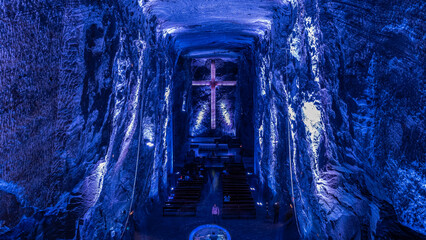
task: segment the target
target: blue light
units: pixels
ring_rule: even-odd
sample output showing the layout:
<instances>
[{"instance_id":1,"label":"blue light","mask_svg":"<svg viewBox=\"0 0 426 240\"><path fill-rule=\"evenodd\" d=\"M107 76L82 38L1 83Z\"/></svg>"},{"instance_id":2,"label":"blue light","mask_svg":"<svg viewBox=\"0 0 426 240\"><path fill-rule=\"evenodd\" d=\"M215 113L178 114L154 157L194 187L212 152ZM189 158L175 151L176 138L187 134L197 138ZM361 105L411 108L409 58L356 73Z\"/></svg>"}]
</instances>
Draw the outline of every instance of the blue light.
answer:
<instances>
[{"instance_id":1,"label":"blue light","mask_svg":"<svg viewBox=\"0 0 426 240\"><path fill-rule=\"evenodd\" d=\"M210 232L214 231L219 234L221 232L225 235L221 236L226 240L231 240L231 237L228 231L224 228L220 226L213 224L205 224L207 225L202 225L196 228L192 231L190 235L189 240L194 240L196 234L202 233L203 231Z\"/></svg>"},{"instance_id":2,"label":"blue light","mask_svg":"<svg viewBox=\"0 0 426 240\"><path fill-rule=\"evenodd\" d=\"M186 112L186 90L183 95L183 100L182 107L181 111L184 112Z\"/></svg>"}]
</instances>

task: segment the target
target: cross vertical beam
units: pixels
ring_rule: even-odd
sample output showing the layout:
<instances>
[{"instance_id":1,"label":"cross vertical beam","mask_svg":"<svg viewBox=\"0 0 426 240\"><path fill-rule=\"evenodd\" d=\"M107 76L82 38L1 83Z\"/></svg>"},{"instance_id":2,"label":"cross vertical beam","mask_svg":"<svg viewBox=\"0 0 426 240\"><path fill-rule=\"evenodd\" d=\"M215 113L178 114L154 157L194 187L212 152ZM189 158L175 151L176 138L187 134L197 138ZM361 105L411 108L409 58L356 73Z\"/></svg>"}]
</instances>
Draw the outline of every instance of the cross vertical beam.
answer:
<instances>
[{"instance_id":1,"label":"cross vertical beam","mask_svg":"<svg viewBox=\"0 0 426 240\"><path fill-rule=\"evenodd\" d=\"M213 85L211 85L211 129L215 129L216 127L216 94L216 87Z\"/></svg>"},{"instance_id":2,"label":"cross vertical beam","mask_svg":"<svg viewBox=\"0 0 426 240\"><path fill-rule=\"evenodd\" d=\"M216 69L215 60L212 60L211 63L211 84L210 82L211 90L211 129L216 129L216 83L215 79L216 75Z\"/></svg>"}]
</instances>

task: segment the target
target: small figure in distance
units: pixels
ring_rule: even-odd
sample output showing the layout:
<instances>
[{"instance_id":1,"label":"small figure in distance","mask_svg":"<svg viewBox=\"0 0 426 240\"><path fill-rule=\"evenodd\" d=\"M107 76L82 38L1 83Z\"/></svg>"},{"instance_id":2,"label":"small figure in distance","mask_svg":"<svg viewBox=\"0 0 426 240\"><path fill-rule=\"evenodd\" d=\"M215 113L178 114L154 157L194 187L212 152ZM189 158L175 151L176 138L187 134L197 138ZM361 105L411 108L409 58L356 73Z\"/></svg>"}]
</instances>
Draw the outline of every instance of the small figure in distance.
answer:
<instances>
[{"instance_id":1,"label":"small figure in distance","mask_svg":"<svg viewBox=\"0 0 426 240\"><path fill-rule=\"evenodd\" d=\"M274 224L277 223L278 223L279 219L279 211L280 207L279 202L275 202L274 207Z\"/></svg>"},{"instance_id":2,"label":"small figure in distance","mask_svg":"<svg viewBox=\"0 0 426 240\"><path fill-rule=\"evenodd\" d=\"M215 204L214 205L212 208L212 214L215 225L218 221L218 219L220 212L219 207Z\"/></svg>"},{"instance_id":3,"label":"small figure in distance","mask_svg":"<svg viewBox=\"0 0 426 240\"><path fill-rule=\"evenodd\" d=\"M224 195L224 202L230 202L231 198L229 194L228 193L225 197Z\"/></svg>"}]
</instances>

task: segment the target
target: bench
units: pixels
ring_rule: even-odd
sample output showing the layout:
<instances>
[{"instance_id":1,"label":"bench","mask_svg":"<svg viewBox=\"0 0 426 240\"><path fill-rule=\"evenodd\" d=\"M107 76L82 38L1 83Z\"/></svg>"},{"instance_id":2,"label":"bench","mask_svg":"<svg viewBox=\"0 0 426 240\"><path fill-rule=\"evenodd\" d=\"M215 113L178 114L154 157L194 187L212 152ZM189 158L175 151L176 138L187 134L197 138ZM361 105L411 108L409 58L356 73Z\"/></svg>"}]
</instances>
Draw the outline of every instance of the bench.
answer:
<instances>
[{"instance_id":1,"label":"bench","mask_svg":"<svg viewBox=\"0 0 426 240\"><path fill-rule=\"evenodd\" d=\"M256 218L256 209L251 191L248 183L248 178L246 172L242 163L230 163L225 165L226 169L229 174L223 175L222 182L223 192L223 196L230 195L230 201L228 202L223 201L222 218Z\"/></svg>"},{"instance_id":2,"label":"bench","mask_svg":"<svg viewBox=\"0 0 426 240\"><path fill-rule=\"evenodd\" d=\"M194 204L190 204L186 203L182 204L174 203L171 205L167 205L163 207L163 216L196 216L196 205Z\"/></svg>"},{"instance_id":3,"label":"bench","mask_svg":"<svg viewBox=\"0 0 426 240\"><path fill-rule=\"evenodd\" d=\"M169 198L164 204L163 209L163 216L196 216L196 205L199 200L201 196L201 190L204 183L204 179L195 178L197 179L185 180L180 180L177 182L177 186L173 189ZM192 170L193 166L189 166L184 170L188 171Z\"/></svg>"}]
</instances>

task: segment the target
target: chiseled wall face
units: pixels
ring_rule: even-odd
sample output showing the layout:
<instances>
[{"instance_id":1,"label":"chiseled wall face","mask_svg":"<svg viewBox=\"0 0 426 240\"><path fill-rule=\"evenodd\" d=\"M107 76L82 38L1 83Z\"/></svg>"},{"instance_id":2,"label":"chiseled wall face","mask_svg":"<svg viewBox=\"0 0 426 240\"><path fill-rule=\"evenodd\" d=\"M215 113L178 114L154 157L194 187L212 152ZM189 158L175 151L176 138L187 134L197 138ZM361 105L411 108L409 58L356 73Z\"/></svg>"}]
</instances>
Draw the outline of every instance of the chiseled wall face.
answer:
<instances>
[{"instance_id":1,"label":"chiseled wall face","mask_svg":"<svg viewBox=\"0 0 426 240\"><path fill-rule=\"evenodd\" d=\"M132 191L139 144L138 191L135 195L135 201L143 202L152 197L158 197L164 189L171 160L171 146L170 115L171 111L170 88L174 59L170 39L156 33L156 19L147 16L137 1L110 1L81 3L72 1L40 1L36 2L8 1L0 4L1 27L0 34L0 65L2 77L0 83L1 100L0 123L0 167L0 205L13 211L0 211L0 217L11 230L8 237L14 239L19 234L31 239L39 235L45 238L74 238L78 220L86 216L84 223L80 222L79 230L88 240L105 230L101 227L105 218L114 225L125 221L124 210L128 210L129 198L122 193ZM25 226L39 225L40 227L29 228L16 225L21 218ZM54 226L40 225L45 220L56 221ZM56 211L46 213L47 206ZM123 185L117 185L118 179Z\"/></svg>"},{"instance_id":2,"label":"chiseled wall face","mask_svg":"<svg viewBox=\"0 0 426 240\"><path fill-rule=\"evenodd\" d=\"M241 59L237 64L225 61L218 70L226 80L236 78L239 82L248 71L252 84L218 88L217 104L218 129L225 133L237 133L251 124L243 124L243 117L253 117L254 153L260 178L267 192L266 196L290 202L293 194L296 215L301 233L305 238L354 238L419 237L402 226L425 233L426 186L424 152L424 56L423 1L326 1L318 0L280 1L137 1L24 1L13 0L0 2L0 156L0 217L11 230L6 237L13 239L21 238L74 238L78 226L83 238L92 239L105 235L105 220L120 233L129 205L128 193L132 192L136 162L139 161L135 211L141 211L145 205L159 200L167 187L167 174L173 161L172 130L177 94L173 78L196 75L177 68L179 56L210 58L214 52L221 58ZM189 121L194 126L202 109L209 106L208 92L186 86L188 99ZM208 108L200 121L204 133L210 126ZM204 69L199 76L209 78L208 64L201 67L188 65L192 69ZM253 88L253 103L247 103L244 93ZM55 222L55 228L51 229L40 222ZM384 221L384 216L395 216ZM244 62L251 66L244 69Z\"/></svg>"},{"instance_id":3,"label":"chiseled wall face","mask_svg":"<svg viewBox=\"0 0 426 240\"><path fill-rule=\"evenodd\" d=\"M302 234L308 238L348 236L348 238L389 237L391 227L394 235L400 237L417 236L403 230L402 224L425 234L423 210L425 204L424 185L426 179L420 169L425 168L422 160L423 138L423 108L419 101L425 93L422 85L424 60L421 53L423 49L419 10L424 4L419 1L409 2L399 1L391 3L363 1L357 3L320 1L294 1L284 5L275 15L270 36L260 39L255 52L258 81L256 85L255 114L255 156L259 165L261 179L276 197L291 195L291 183L290 172L292 172L296 212ZM398 216L386 222L381 222L381 218L394 212Z\"/></svg>"}]
</instances>

